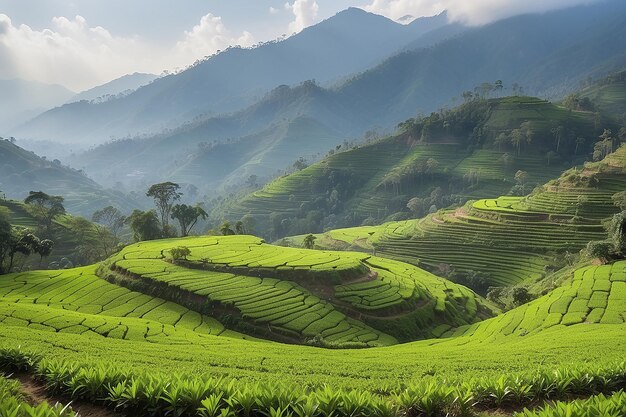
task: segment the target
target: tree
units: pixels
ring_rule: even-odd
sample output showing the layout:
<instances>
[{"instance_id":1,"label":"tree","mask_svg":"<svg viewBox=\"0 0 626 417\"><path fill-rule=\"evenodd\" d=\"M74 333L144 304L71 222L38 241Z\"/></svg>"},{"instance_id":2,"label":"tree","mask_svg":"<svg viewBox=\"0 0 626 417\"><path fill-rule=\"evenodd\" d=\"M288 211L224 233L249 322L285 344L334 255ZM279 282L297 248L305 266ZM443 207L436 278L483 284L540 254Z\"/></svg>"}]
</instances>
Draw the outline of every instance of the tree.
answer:
<instances>
[{"instance_id":1,"label":"tree","mask_svg":"<svg viewBox=\"0 0 626 417\"><path fill-rule=\"evenodd\" d=\"M575 141L575 149L574 154L577 155L578 153L579 148L585 144L586 140L584 137L577 137Z\"/></svg>"},{"instance_id":2,"label":"tree","mask_svg":"<svg viewBox=\"0 0 626 417\"><path fill-rule=\"evenodd\" d=\"M104 208L93 213L92 218L93 221L106 227L112 234L115 238L119 238L119 233L123 227L126 219L124 215L116 208L112 206L108 206Z\"/></svg>"},{"instance_id":3,"label":"tree","mask_svg":"<svg viewBox=\"0 0 626 417\"><path fill-rule=\"evenodd\" d=\"M587 254L593 258L598 258L605 262L609 260L613 256L614 246L613 242L606 240L602 241L595 241L589 242L586 248Z\"/></svg>"},{"instance_id":4,"label":"tree","mask_svg":"<svg viewBox=\"0 0 626 417\"><path fill-rule=\"evenodd\" d=\"M414 213L419 214L423 213L426 204L424 200L424 199L417 197L413 197L408 201L407 205L406 205L408 209Z\"/></svg>"},{"instance_id":5,"label":"tree","mask_svg":"<svg viewBox=\"0 0 626 417\"><path fill-rule=\"evenodd\" d=\"M190 249L188 247L184 246L178 246L180 247L175 247L169 250L173 260L186 260L187 258L191 253Z\"/></svg>"},{"instance_id":6,"label":"tree","mask_svg":"<svg viewBox=\"0 0 626 417\"><path fill-rule=\"evenodd\" d=\"M512 297L513 303L515 306L519 306L528 303L532 298L529 293L527 288L523 287L517 287L512 289Z\"/></svg>"},{"instance_id":7,"label":"tree","mask_svg":"<svg viewBox=\"0 0 626 417\"><path fill-rule=\"evenodd\" d=\"M495 91L497 92L498 96L502 93L501 92L503 89L504 88L502 80L496 80L496 81L494 85Z\"/></svg>"},{"instance_id":8,"label":"tree","mask_svg":"<svg viewBox=\"0 0 626 417\"><path fill-rule=\"evenodd\" d=\"M51 253L54 246L54 242L49 239L45 239L40 241L38 245L36 246L35 251L40 257L39 265L40 267L43 260L43 258L47 258Z\"/></svg>"},{"instance_id":9,"label":"tree","mask_svg":"<svg viewBox=\"0 0 626 417\"><path fill-rule=\"evenodd\" d=\"M235 232L231 229L230 222L226 221L225 221L220 228L220 231L224 236L235 235Z\"/></svg>"},{"instance_id":10,"label":"tree","mask_svg":"<svg viewBox=\"0 0 626 417\"><path fill-rule=\"evenodd\" d=\"M155 210L142 211L135 209L131 215L127 217L126 222L130 226L133 231L135 241L141 241L158 239L163 236L163 232L160 227L158 218Z\"/></svg>"},{"instance_id":11,"label":"tree","mask_svg":"<svg viewBox=\"0 0 626 417\"><path fill-rule=\"evenodd\" d=\"M145 195L153 198L160 215L162 229L166 229L168 225L170 215L174 201L178 201L183 194L178 191L180 187L178 184L171 182L165 182L152 185Z\"/></svg>"},{"instance_id":12,"label":"tree","mask_svg":"<svg viewBox=\"0 0 626 417\"><path fill-rule=\"evenodd\" d=\"M314 234L310 234L306 236L303 241L303 246L307 249L313 249L315 245L316 236L312 235Z\"/></svg>"},{"instance_id":13,"label":"tree","mask_svg":"<svg viewBox=\"0 0 626 417\"><path fill-rule=\"evenodd\" d=\"M556 152L558 152L560 147L560 144L564 134L565 130L566 129L562 126L558 126L551 129L551 133L553 134L556 144Z\"/></svg>"},{"instance_id":14,"label":"tree","mask_svg":"<svg viewBox=\"0 0 626 417\"><path fill-rule=\"evenodd\" d=\"M527 172L522 170L518 170L515 175L514 178L517 183L521 186L524 186L526 183L528 178L528 174Z\"/></svg>"},{"instance_id":15,"label":"tree","mask_svg":"<svg viewBox=\"0 0 626 417\"><path fill-rule=\"evenodd\" d=\"M505 132L501 132L495 139L494 141L495 145L497 145L499 151L501 151L502 150L502 146L511 143L509 135Z\"/></svg>"},{"instance_id":16,"label":"tree","mask_svg":"<svg viewBox=\"0 0 626 417\"><path fill-rule=\"evenodd\" d=\"M609 235L609 239L613 242L615 250L618 254L622 257L626 255L626 211L622 211L621 213L614 215L612 219L608 229Z\"/></svg>"},{"instance_id":17,"label":"tree","mask_svg":"<svg viewBox=\"0 0 626 417\"><path fill-rule=\"evenodd\" d=\"M559 154L553 151L549 151L546 153L547 165L550 166L552 161L556 160L559 156Z\"/></svg>"},{"instance_id":18,"label":"tree","mask_svg":"<svg viewBox=\"0 0 626 417\"><path fill-rule=\"evenodd\" d=\"M12 228L9 219L8 215L5 210L4 207L0 207L0 275L5 273L4 264L10 248L10 244L12 235Z\"/></svg>"},{"instance_id":19,"label":"tree","mask_svg":"<svg viewBox=\"0 0 626 417\"><path fill-rule=\"evenodd\" d=\"M241 235L246 234L246 231L242 221L237 221L235 224L235 233Z\"/></svg>"},{"instance_id":20,"label":"tree","mask_svg":"<svg viewBox=\"0 0 626 417\"><path fill-rule=\"evenodd\" d=\"M597 161L603 159L611 153L613 152L614 140L615 140L612 136L612 131L609 129L604 129L603 134L599 136L599 141L595 143L593 153L593 159Z\"/></svg>"},{"instance_id":21,"label":"tree","mask_svg":"<svg viewBox=\"0 0 626 417\"><path fill-rule=\"evenodd\" d=\"M32 233L29 229L13 227L9 238L7 254L9 261L8 267L6 268L6 272L10 273L14 265L15 255L19 253L28 256L35 251L40 242L39 238Z\"/></svg>"},{"instance_id":22,"label":"tree","mask_svg":"<svg viewBox=\"0 0 626 417\"><path fill-rule=\"evenodd\" d=\"M256 226L256 219L251 214L247 214L242 217L240 221L242 222L243 226L248 234L253 234Z\"/></svg>"},{"instance_id":23,"label":"tree","mask_svg":"<svg viewBox=\"0 0 626 417\"><path fill-rule=\"evenodd\" d=\"M613 204L622 210L626 210L626 191L620 191L622 192L615 193L612 197Z\"/></svg>"},{"instance_id":24,"label":"tree","mask_svg":"<svg viewBox=\"0 0 626 417\"><path fill-rule=\"evenodd\" d=\"M522 131L519 129L515 129L511 131L510 137L511 143L515 148L517 150L517 154L519 155L521 150L521 146L524 141L525 138Z\"/></svg>"},{"instance_id":25,"label":"tree","mask_svg":"<svg viewBox=\"0 0 626 417\"><path fill-rule=\"evenodd\" d=\"M431 174L431 179L434 175L439 166L439 162L436 159L432 158L428 158L428 160L426 162L427 171Z\"/></svg>"},{"instance_id":26,"label":"tree","mask_svg":"<svg viewBox=\"0 0 626 417\"><path fill-rule=\"evenodd\" d=\"M195 206L191 206L184 204L178 204L172 207L171 218L178 220L181 230L181 236L188 236L191 230L195 225L200 217L205 220L208 216L208 215L204 209L197 205Z\"/></svg>"},{"instance_id":27,"label":"tree","mask_svg":"<svg viewBox=\"0 0 626 417\"><path fill-rule=\"evenodd\" d=\"M63 205L64 197L49 195L41 191L30 191L24 202L33 208L34 216L39 220L39 225L46 235L50 234L52 225L55 218L65 213L65 209Z\"/></svg>"},{"instance_id":28,"label":"tree","mask_svg":"<svg viewBox=\"0 0 626 417\"><path fill-rule=\"evenodd\" d=\"M119 234L125 223L126 217L116 208L112 206L108 206L93 213L92 220L95 222L94 227L99 242L106 257L110 256L116 246L119 244L120 240Z\"/></svg>"}]
</instances>

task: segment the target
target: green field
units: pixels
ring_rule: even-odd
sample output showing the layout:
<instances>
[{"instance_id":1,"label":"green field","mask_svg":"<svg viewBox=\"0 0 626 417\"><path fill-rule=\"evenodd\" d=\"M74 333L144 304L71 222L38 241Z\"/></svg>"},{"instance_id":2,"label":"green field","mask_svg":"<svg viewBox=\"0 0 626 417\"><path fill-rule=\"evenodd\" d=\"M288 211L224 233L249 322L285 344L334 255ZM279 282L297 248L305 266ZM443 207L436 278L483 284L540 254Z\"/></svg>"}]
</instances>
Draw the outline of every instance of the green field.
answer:
<instances>
[{"instance_id":1,"label":"green field","mask_svg":"<svg viewBox=\"0 0 626 417\"><path fill-rule=\"evenodd\" d=\"M439 211L422 219L386 223L380 226L343 229L334 230L318 236L315 244L321 248L360 250L414 264L436 272L443 265L449 265L462 274L478 271L493 286L510 286L520 283L533 283L545 278L550 267L563 267L562 254L579 252L589 241L605 239L603 221L619 211L612 201L613 194L626 189L626 147L622 147L603 162L588 164L576 171L567 171L558 179L547 183L527 197L501 197L497 199L479 200L456 209ZM301 246L302 236L284 239L282 244Z\"/></svg>"},{"instance_id":2,"label":"green field","mask_svg":"<svg viewBox=\"0 0 626 417\"><path fill-rule=\"evenodd\" d=\"M211 304L206 311L233 319L240 328L247 329L253 334L280 340L302 342L316 337L331 345L351 344L369 346L394 344L398 339L404 341L441 335L443 329L471 323L492 316L497 309L471 291L413 266L360 253L319 251L272 246L253 236L223 236L144 242L129 246L113 258L105 274L127 286L140 283L152 286L160 284L160 293L169 294L172 300L187 299L187 303L196 304L195 297L206 297ZM168 251L181 244L192 250L187 262L168 263Z\"/></svg>"},{"instance_id":3,"label":"green field","mask_svg":"<svg viewBox=\"0 0 626 417\"><path fill-rule=\"evenodd\" d=\"M623 385L626 369L614 367L624 358L623 334L626 329L626 261L611 265L590 267L578 271L569 283L529 304L469 327L462 327L438 340L427 340L394 346L356 350L333 350L243 339L232 333L216 336L202 327L200 319L184 320L189 310L166 303L160 308L139 310L143 296L105 282L90 274L89 269L52 273L13 274L2 278L3 319L0 328L0 346L38 353L45 358L34 370L59 390L73 391L76 398L104 398L139 383L134 389L147 390L150 379L152 388L168 393L175 387L183 392L202 392L198 401L218 392L225 398L236 398L246 392L259 400L269 396L268 403L254 403L253 408L262 411L279 404L293 409L304 400L320 404L319 416L330 415L323 409L330 406L341 415L350 415L338 404L351 402L365 410L391 409L391 416L403 407L423 407L423 401L415 403L418 398L439 400L442 410L462 391L488 409L496 409L507 404L524 404L530 398L567 398L568 393L611 393ZM554 392L536 378L542 373L564 385ZM111 291L97 290L104 301L94 301L94 291L84 284L110 287ZM601 373L603 385L591 384L589 377ZM114 305L105 302L114 292L119 292ZM154 401L165 408L169 395ZM151 398L137 397L136 404L143 404ZM178 407L189 407L190 400L181 400ZM108 326L114 329L107 334L98 333ZM120 326L127 330L124 339L120 336ZM231 401L221 406L237 408ZM334 387L328 393L324 386ZM372 363L385 364L373 368Z\"/></svg>"}]
</instances>

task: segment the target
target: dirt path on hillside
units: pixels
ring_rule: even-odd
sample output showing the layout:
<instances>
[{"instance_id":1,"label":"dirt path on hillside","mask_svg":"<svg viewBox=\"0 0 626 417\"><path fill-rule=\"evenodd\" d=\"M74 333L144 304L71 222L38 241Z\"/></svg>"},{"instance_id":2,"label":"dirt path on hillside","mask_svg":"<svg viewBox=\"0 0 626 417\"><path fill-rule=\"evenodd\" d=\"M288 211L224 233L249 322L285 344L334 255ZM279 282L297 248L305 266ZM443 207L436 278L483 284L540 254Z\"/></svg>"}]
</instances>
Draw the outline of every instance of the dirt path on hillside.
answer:
<instances>
[{"instance_id":1,"label":"dirt path on hillside","mask_svg":"<svg viewBox=\"0 0 626 417\"><path fill-rule=\"evenodd\" d=\"M123 417L123 415L114 412L102 406L95 405L84 401L72 401L68 397L50 395L45 388L45 384L34 379L32 375L26 374L21 374L15 378L20 382L22 391L32 405L36 405L45 402L51 405L58 403L65 405L71 402L71 408L80 415L78 417Z\"/></svg>"}]
</instances>

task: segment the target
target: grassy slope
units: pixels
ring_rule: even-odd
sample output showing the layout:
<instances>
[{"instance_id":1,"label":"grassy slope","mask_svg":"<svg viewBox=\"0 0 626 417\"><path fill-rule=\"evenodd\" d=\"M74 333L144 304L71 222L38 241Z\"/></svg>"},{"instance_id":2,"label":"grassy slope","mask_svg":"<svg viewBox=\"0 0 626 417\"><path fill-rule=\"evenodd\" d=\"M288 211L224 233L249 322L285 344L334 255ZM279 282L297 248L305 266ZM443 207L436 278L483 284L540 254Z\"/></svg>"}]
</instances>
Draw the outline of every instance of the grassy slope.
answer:
<instances>
[{"instance_id":1,"label":"grassy slope","mask_svg":"<svg viewBox=\"0 0 626 417\"><path fill-rule=\"evenodd\" d=\"M453 194L462 199L472 197L495 197L506 193L514 183L513 176L518 169L528 171L530 183L541 183L553 178L568 166L568 162L547 164L544 154L553 142L551 128L560 125L570 126L584 136L593 136L593 115L580 112L571 112L561 107L541 100L525 97L507 97L479 105L473 104L463 106L453 112L453 118L459 119L459 129L452 133L440 132L425 145L409 132L391 137L376 143L332 156L299 172L278 179L216 214L236 219L250 213L259 220L259 232L267 232L269 214L277 213L285 217L298 217L301 204L312 204L319 198L326 199L334 184L328 180L329 174L334 172L352 178L350 185L337 185L342 202L339 209L332 213L339 218L339 226L353 223L369 217L380 221L397 211L406 211L406 202L413 196L428 196L434 187L441 187L445 194ZM518 128L524 121L529 121L535 131L535 138L531 146L515 158L507 167L501 160L503 153L516 154L513 149L505 147L500 151L488 143L500 132ZM412 167L422 164L430 158L436 159L439 164L434 173L415 179L411 171ZM482 130L486 146L467 151L467 137L478 125ZM479 173L478 184L469 186L463 176L472 170ZM476 110L482 120L471 120L467 124L464 119L476 119Z\"/></svg>"},{"instance_id":2,"label":"grassy slope","mask_svg":"<svg viewBox=\"0 0 626 417\"><path fill-rule=\"evenodd\" d=\"M623 118L626 113L626 71L621 71L606 78L600 82L581 91L580 97L588 97L596 106L599 111L617 118Z\"/></svg>"},{"instance_id":3,"label":"grassy slope","mask_svg":"<svg viewBox=\"0 0 626 417\"><path fill-rule=\"evenodd\" d=\"M107 274L131 283L141 278L153 285L165 284L163 294L185 292L179 298L186 306L196 296L206 297L212 304L210 312L218 317L239 317L234 327L266 338L299 342L321 336L327 344L383 345L441 335L445 330L492 316L493 307L469 290L409 265L357 253L318 251L271 246L252 236L227 236L223 237L199 237L139 243L128 247L112 258ZM166 261L169 249L183 244L192 250L187 262L173 264Z\"/></svg>"},{"instance_id":4,"label":"grassy slope","mask_svg":"<svg viewBox=\"0 0 626 417\"><path fill-rule=\"evenodd\" d=\"M18 344L43 353L49 358L60 358L88 365L103 361L125 368L154 373L183 372L188 374L205 373L224 375L262 382L279 381L304 385L324 383L348 388L377 389L392 387L420 379L470 379L478 375L489 376L584 362L600 365L623 359L626 348L623 343L626 308L625 288L626 262L613 265L589 268L577 272L575 278L561 288L531 303L470 327L454 337L365 350L323 350L316 348L202 335L181 325L173 330L166 322L181 314L180 310L166 310L152 318L132 319L144 323L154 323L162 333L146 340L141 330L125 340L112 337L105 338L84 328L105 321L123 321L119 314L87 316L79 311L58 315L59 307L77 308L81 299L86 301L81 305L97 307L102 303L85 300L97 298L92 293L78 292L68 297L66 287L50 284L71 281L78 287L90 279L92 269L68 271L56 278L44 272L1 277L3 295L0 300L6 317L0 327L0 346L14 346ZM59 332L46 331L34 322L48 320L65 329ZM66 322L83 315L79 332L72 332L71 327L57 323ZM26 296L47 294L36 304ZM134 303L130 296L123 301L116 297L122 307ZM83 272L81 278L71 276ZM556 321L557 312L562 319ZM99 281L99 285L110 285Z\"/></svg>"},{"instance_id":5,"label":"grassy slope","mask_svg":"<svg viewBox=\"0 0 626 417\"><path fill-rule=\"evenodd\" d=\"M321 236L315 243L320 247L352 249L371 251L375 248L377 254L436 269L440 264L449 264L460 272L477 271L488 279L491 285L512 285L525 281L536 281L544 278L548 265L559 265L564 251L576 252L592 240L601 240L606 235L601 222L618 211L611 201L612 194L626 189L626 147L622 147L601 163L587 164L584 169L568 171L557 180L549 182L528 197L504 197L493 200L480 200L457 210L444 210L421 219L387 223L380 226L333 230ZM287 244L299 246L302 237L285 239Z\"/></svg>"},{"instance_id":6,"label":"grassy slope","mask_svg":"<svg viewBox=\"0 0 626 417\"><path fill-rule=\"evenodd\" d=\"M0 180L0 188L8 197L21 199L26 197L29 191L43 191L52 195L62 195L65 199L64 204L69 212L89 217L96 210L112 204L125 211L131 211L136 205L125 197L104 189L99 185L79 172L43 159L31 152L25 150L11 143L7 140L0 140L0 172L2 176Z\"/></svg>"}]
</instances>

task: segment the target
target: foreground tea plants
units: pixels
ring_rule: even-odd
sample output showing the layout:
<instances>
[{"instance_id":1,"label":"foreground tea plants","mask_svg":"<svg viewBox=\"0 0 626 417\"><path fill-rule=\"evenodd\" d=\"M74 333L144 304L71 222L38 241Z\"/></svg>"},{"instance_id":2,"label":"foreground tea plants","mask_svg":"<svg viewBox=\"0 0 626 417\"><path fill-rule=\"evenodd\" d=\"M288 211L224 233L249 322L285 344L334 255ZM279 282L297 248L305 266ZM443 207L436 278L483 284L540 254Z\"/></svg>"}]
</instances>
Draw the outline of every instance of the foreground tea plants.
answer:
<instances>
[{"instance_id":1,"label":"foreground tea plants","mask_svg":"<svg viewBox=\"0 0 626 417\"><path fill-rule=\"evenodd\" d=\"M606 417L621 417L626 415L626 394L622 389L618 392L609 396L601 394L584 400L578 400L571 402L557 402L553 405L547 406L538 411L532 411L526 410L521 413L516 413L514 417L559 417L563 416L570 417L595 417L599 416Z\"/></svg>"},{"instance_id":2,"label":"foreground tea plants","mask_svg":"<svg viewBox=\"0 0 626 417\"><path fill-rule=\"evenodd\" d=\"M380 416L393 417L399 415L428 416L470 416L474 411L518 406L547 400L564 399L574 395L594 395L598 393L613 393L626 385L626 363L601 368L585 366L491 378L474 378L464 381L417 382L403 388L375 393L367 391L336 389L327 386L305 387L275 382L268 384L250 384L222 378L161 375L157 373L138 373L101 364L78 365L61 361L45 360L36 365L35 374L47 384L50 391L70 395L74 398L97 402L135 416L163 415L196 416L234 415L238 416L263 415L304 416L319 417Z\"/></svg>"}]
</instances>

